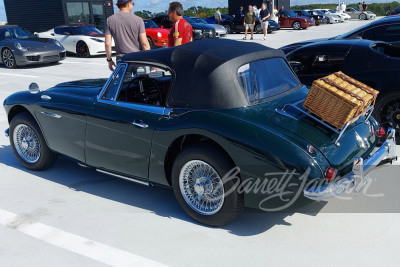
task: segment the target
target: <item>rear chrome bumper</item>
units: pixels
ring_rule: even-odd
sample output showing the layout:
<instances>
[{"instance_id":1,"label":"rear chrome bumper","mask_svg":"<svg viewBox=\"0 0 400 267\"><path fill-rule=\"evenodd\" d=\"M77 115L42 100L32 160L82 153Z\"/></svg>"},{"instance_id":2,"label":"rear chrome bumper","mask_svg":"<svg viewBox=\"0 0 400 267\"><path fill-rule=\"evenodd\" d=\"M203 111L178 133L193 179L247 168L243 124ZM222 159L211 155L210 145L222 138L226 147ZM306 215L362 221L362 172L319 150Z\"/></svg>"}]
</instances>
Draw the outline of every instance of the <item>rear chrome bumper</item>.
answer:
<instances>
[{"instance_id":1,"label":"rear chrome bumper","mask_svg":"<svg viewBox=\"0 0 400 267\"><path fill-rule=\"evenodd\" d=\"M396 160L396 152L395 129L388 129L388 138L380 148L374 153L370 155L369 159L364 160L360 157L354 158L353 167L352 172L342 178L336 178L335 181L329 184L313 186L304 190L304 196L313 200L319 200L326 199L337 196L345 192L359 192L367 183L366 175L376 167L380 163L384 160Z\"/></svg>"}]
</instances>

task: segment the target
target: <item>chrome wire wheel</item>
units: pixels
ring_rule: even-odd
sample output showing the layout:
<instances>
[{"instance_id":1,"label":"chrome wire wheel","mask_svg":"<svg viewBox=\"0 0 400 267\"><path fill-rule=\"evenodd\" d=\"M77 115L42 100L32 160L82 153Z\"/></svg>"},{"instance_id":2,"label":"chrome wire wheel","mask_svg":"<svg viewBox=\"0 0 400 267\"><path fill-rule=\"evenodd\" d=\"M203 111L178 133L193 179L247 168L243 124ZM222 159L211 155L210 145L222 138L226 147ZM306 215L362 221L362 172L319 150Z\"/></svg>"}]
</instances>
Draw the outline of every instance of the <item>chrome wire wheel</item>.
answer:
<instances>
[{"instance_id":1,"label":"chrome wire wheel","mask_svg":"<svg viewBox=\"0 0 400 267\"><path fill-rule=\"evenodd\" d=\"M206 162L198 160L193 160L186 163L182 168L179 177L179 183L181 194L188 205L196 212L203 215L212 215L217 213L223 206L225 195L224 188L222 180L216 170Z\"/></svg>"},{"instance_id":2,"label":"chrome wire wheel","mask_svg":"<svg viewBox=\"0 0 400 267\"><path fill-rule=\"evenodd\" d=\"M14 68L15 64L15 59L13 54L11 50L5 48L2 54L2 60L4 65L8 68Z\"/></svg>"},{"instance_id":3,"label":"chrome wire wheel","mask_svg":"<svg viewBox=\"0 0 400 267\"><path fill-rule=\"evenodd\" d=\"M38 137L34 130L28 126L24 124L18 124L14 129L13 136L13 140L15 148L19 156L26 162L31 164L35 163L39 160L40 156L40 142Z\"/></svg>"}]
</instances>

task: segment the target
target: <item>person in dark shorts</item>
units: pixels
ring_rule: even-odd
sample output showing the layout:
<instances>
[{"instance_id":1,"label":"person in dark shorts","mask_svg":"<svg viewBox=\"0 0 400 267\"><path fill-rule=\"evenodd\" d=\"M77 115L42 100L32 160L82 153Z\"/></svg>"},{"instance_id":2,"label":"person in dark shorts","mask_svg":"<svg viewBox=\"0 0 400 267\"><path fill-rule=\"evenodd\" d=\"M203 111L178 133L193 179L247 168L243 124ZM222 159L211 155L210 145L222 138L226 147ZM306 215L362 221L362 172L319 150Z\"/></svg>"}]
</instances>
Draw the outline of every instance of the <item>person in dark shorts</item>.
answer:
<instances>
[{"instance_id":1,"label":"person in dark shorts","mask_svg":"<svg viewBox=\"0 0 400 267\"><path fill-rule=\"evenodd\" d=\"M193 41L193 30L191 26L183 17L184 12L182 4L179 2L171 2L169 8L168 12L169 16L169 20L174 23L169 33L168 42L169 47L179 46Z\"/></svg>"},{"instance_id":2,"label":"person in dark shorts","mask_svg":"<svg viewBox=\"0 0 400 267\"><path fill-rule=\"evenodd\" d=\"M251 5L248 7L248 11L245 15L244 20L245 32L245 36L242 40L246 40L248 31L250 28L251 34L251 40L253 40L254 30L256 20L256 16Z\"/></svg>"},{"instance_id":3,"label":"person in dark shorts","mask_svg":"<svg viewBox=\"0 0 400 267\"><path fill-rule=\"evenodd\" d=\"M133 14L132 11L134 4L132 0L118 0L117 5L120 11L108 18L105 33L105 46L108 64L111 71L113 71L116 65L112 58L112 39L114 39L116 52L117 64L124 55L142 50L149 50L150 46L147 38L143 19Z\"/></svg>"}]
</instances>

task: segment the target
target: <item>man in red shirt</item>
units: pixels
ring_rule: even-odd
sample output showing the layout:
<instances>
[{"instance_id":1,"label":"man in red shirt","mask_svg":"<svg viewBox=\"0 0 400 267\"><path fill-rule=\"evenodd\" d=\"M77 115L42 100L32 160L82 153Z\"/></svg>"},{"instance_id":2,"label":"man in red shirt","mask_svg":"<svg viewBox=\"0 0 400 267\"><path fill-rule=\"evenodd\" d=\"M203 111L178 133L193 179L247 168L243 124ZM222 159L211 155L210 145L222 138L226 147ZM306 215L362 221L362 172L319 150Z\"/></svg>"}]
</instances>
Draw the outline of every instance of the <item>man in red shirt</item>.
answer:
<instances>
[{"instance_id":1,"label":"man in red shirt","mask_svg":"<svg viewBox=\"0 0 400 267\"><path fill-rule=\"evenodd\" d=\"M169 20L174 23L169 33L168 47L172 47L177 46L188 43L188 42L192 42L193 38L193 31L191 26L183 17L184 12L182 4L179 2L171 2L168 10Z\"/></svg>"}]
</instances>

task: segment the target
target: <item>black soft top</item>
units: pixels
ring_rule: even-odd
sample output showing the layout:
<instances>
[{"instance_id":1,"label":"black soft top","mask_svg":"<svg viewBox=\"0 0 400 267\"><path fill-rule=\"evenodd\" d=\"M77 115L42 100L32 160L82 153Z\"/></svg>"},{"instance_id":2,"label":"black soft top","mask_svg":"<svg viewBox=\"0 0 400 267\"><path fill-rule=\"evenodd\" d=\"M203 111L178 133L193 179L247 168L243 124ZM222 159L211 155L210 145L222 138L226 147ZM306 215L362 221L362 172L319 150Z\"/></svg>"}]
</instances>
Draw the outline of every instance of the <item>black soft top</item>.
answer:
<instances>
[{"instance_id":1,"label":"black soft top","mask_svg":"<svg viewBox=\"0 0 400 267\"><path fill-rule=\"evenodd\" d=\"M259 44L242 42L230 40L212 39L193 42L178 47L148 51L137 53L128 54L122 58L122 62L144 62L160 64L167 66L175 73L175 83L167 100L167 106L172 107L195 108L232 108L248 106L249 103L239 83L237 71L242 66L250 62L265 59L278 57L285 59L285 54L280 50L272 49Z\"/></svg>"}]
</instances>

